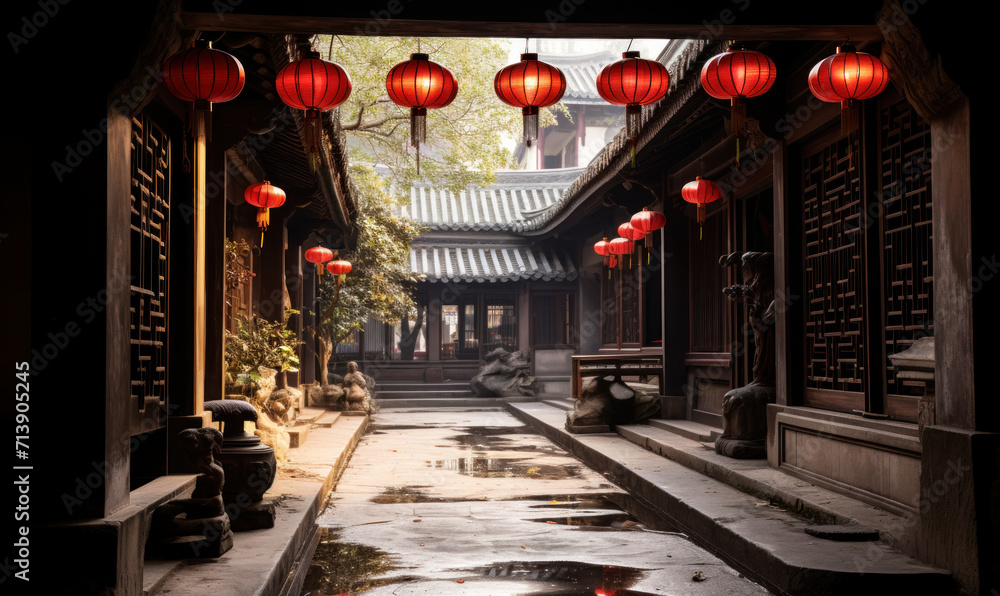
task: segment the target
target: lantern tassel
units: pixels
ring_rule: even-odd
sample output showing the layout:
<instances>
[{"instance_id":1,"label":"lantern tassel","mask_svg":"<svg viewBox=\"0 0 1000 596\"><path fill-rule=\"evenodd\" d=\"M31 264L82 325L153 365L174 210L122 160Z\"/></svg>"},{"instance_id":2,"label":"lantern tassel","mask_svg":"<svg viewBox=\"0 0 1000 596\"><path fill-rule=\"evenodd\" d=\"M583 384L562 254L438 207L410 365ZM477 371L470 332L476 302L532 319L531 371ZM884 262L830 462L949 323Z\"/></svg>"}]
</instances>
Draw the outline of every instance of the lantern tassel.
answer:
<instances>
[{"instance_id":1,"label":"lantern tassel","mask_svg":"<svg viewBox=\"0 0 1000 596\"><path fill-rule=\"evenodd\" d=\"M641 122L641 106L637 104L628 104L626 107L626 129L631 141L631 158L632 168L635 169L636 165L636 150L637 138Z\"/></svg>"},{"instance_id":2,"label":"lantern tassel","mask_svg":"<svg viewBox=\"0 0 1000 596\"><path fill-rule=\"evenodd\" d=\"M264 232L269 224L269 208L259 208L258 211L256 220L258 225L261 230L261 237L260 246L263 247Z\"/></svg>"},{"instance_id":3,"label":"lantern tassel","mask_svg":"<svg viewBox=\"0 0 1000 596\"><path fill-rule=\"evenodd\" d=\"M697 219L699 226L699 240L702 240L703 234L703 226L706 216L705 217L706 208L704 203L698 203L697 208Z\"/></svg>"},{"instance_id":4,"label":"lantern tassel","mask_svg":"<svg viewBox=\"0 0 1000 596\"><path fill-rule=\"evenodd\" d=\"M538 131L539 107L529 106L522 108L523 120L523 133L526 146L530 148L533 142L538 139Z\"/></svg>"},{"instance_id":5,"label":"lantern tassel","mask_svg":"<svg viewBox=\"0 0 1000 596\"><path fill-rule=\"evenodd\" d=\"M412 146L419 148L420 144L426 140L426 108L411 108L411 136L410 141Z\"/></svg>"},{"instance_id":6,"label":"lantern tassel","mask_svg":"<svg viewBox=\"0 0 1000 596\"><path fill-rule=\"evenodd\" d=\"M745 126L746 120L746 110L745 97L737 95L731 98L731 132L739 135Z\"/></svg>"},{"instance_id":7,"label":"lantern tassel","mask_svg":"<svg viewBox=\"0 0 1000 596\"><path fill-rule=\"evenodd\" d=\"M858 112L858 104L851 99L842 101L841 120L842 127L841 134L846 135L850 134L857 130L859 117Z\"/></svg>"}]
</instances>

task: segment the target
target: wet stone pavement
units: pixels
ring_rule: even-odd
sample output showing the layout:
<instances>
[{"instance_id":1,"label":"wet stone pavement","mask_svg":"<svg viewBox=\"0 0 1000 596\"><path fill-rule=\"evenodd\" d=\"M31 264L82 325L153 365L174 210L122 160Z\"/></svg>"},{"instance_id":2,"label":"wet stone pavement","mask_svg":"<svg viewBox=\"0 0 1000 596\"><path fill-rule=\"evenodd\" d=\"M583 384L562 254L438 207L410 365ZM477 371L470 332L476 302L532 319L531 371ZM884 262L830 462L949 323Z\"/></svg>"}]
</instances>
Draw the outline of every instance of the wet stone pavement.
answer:
<instances>
[{"instance_id":1,"label":"wet stone pavement","mask_svg":"<svg viewBox=\"0 0 1000 596\"><path fill-rule=\"evenodd\" d=\"M662 522L637 519L629 514L631 499L625 492L501 409L462 410L439 408L428 411L384 409L372 417L372 427L362 439L318 522L322 533L303 588L302 595L372 594L567 595L763 595L769 593Z\"/></svg>"}]
</instances>

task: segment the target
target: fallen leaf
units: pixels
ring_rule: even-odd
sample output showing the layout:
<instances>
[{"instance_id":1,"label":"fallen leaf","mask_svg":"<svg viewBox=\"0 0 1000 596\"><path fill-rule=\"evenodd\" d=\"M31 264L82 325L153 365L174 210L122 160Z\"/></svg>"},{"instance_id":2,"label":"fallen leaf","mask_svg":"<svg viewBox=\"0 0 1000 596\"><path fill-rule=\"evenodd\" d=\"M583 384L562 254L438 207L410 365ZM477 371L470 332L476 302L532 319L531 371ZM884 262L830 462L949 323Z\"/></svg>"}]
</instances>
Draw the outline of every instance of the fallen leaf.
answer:
<instances>
[{"instance_id":1,"label":"fallen leaf","mask_svg":"<svg viewBox=\"0 0 1000 596\"><path fill-rule=\"evenodd\" d=\"M418 523L422 521L421 519L414 519L413 521L414 523Z\"/></svg>"},{"instance_id":2,"label":"fallen leaf","mask_svg":"<svg viewBox=\"0 0 1000 596\"><path fill-rule=\"evenodd\" d=\"M460 579L455 581L457 582L456 583L462 584L465 583L465 580Z\"/></svg>"},{"instance_id":3,"label":"fallen leaf","mask_svg":"<svg viewBox=\"0 0 1000 596\"><path fill-rule=\"evenodd\" d=\"M704 572L698 571L696 571L692 576L692 580L697 582L704 581L706 578L703 573Z\"/></svg>"},{"instance_id":4,"label":"fallen leaf","mask_svg":"<svg viewBox=\"0 0 1000 596\"><path fill-rule=\"evenodd\" d=\"M534 474L540 471L542 469L538 467L531 467L533 468L529 468L525 471L529 474Z\"/></svg>"},{"instance_id":5,"label":"fallen leaf","mask_svg":"<svg viewBox=\"0 0 1000 596\"><path fill-rule=\"evenodd\" d=\"M418 545L422 547L426 545L423 544Z\"/></svg>"},{"instance_id":6,"label":"fallen leaf","mask_svg":"<svg viewBox=\"0 0 1000 596\"><path fill-rule=\"evenodd\" d=\"M552 521L548 521L546 523L551 524L555 524L558 522Z\"/></svg>"},{"instance_id":7,"label":"fallen leaf","mask_svg":"<svg viewBox=\"0 0 1000 596\"><path fill-rule=\"evenodd\" d=\"M522 545L519 547L522 549L526 549L526 546Z\"/></svg>"}]
</instances>

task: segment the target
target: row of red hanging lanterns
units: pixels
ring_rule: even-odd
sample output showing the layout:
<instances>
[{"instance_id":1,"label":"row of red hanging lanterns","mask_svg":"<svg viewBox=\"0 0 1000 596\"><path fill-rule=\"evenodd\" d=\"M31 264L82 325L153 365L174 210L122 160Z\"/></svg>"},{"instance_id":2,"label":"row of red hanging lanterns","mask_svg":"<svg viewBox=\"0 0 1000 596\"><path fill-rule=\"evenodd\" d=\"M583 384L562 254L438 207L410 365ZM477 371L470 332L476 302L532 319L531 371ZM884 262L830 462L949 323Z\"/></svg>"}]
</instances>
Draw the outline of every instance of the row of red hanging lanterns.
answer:
<instances>
[{"instance_id":1,"label":"row of red hanging lanterns","mask_svg":"<svg viewBox=\"0 0 1000 596\"><path fill-rule=\"evenodd\" d=\"M332 250L322 246L314 246L305 251L304 256L305 260L316 265L317 274L321 279L324 269L331 274L338 276L336 281L338 288L341 282L341 276L345 275L352 270L352 264L348 261L341 259L334 259L334 254Z\"/></svg>"},{"instance_id":2,"label":"row of red hanging lanterns","mask_svg":"<svg viewBox=\"0 0 1000 596\"><path fill-rule=\"evenodd\" d=\"M310 248L305 251L304 256L305 260L316 265L318 277L322 278L322 273L324 268L324 264L328 263L334 259L334 255L333 251L322 246L316 246Z\"/></svg>"},{"instance_id":3,"label":"row of red hanging lanterns","mask_svg":"<svg viewBox=\"0 0 1000 596\"><path fill-rule=\"evenodd\" d=\"M164 81L169 91L182 100L192 102L195 110L210 113L212 104L234 99L244 87L245 77L241 63L230 54L211 48L211 42L197 42L194 47L171 56L164 64ZM869 99L883 92L889 81L888 69L875 57L843 44L835 54L816 64L807 78L810 91L821 101L842 103L842 132L849 133L857 128L857 101ZM305 110L307 143L314 158L318 148L320 112L341 105L351 94L351 80L343 68L313 52L281 69L275 84L282 101L293 108ZM416 147L419 167L419 145L426 139L425 110L448 106L457 96L457 84L451 72L422 53L416 53L389 71L385 84L391 100L411 111L411 144ZM746 124L745 99L766 93L777 78L773 61L761 52L732 48L707 60L701 72L701 83L710 96L731 101L732 132L739 134ZM660 101L669 88L669 74L660 62L641 58L639 52L623 52L623 59L605 67L597 78L598 92L607 102L626 106L626 130L631 141L633 167L642 106ZM538 109L558 103L566 89L566 78L559 69L537 59L537 54L524 53L520 62L499 70L493 82L499 99L522 110L524 117L524 138L528 147L537 137ZM269 209L284 204L284 192L266 182L250 186L245 193L246 202L258 207L257 223L263 231L269 223ZM698 205L698 224L704 226L705 205L723 196L717 184L699 178L682 188L682 198ZM608 243L608 255L630 254L611 247L615 240ZM648 238L648 230L640 233Z\"/></svg>"},{"instance_id":4,"label":"row of red hanging lanterns","mask_svg":"<svg viewBox=\"0 0 1000 596\"><path fill-rule=\"evenodd\" d=\"M610 268L623 264L624 260L617 257L634 254L635 250L635 241L644 240L644 245L648 250L651 245L651 233L662 228L666 222L665 214L655 211L651 211L647 208L643 208L643 210L631 216L630 221L621 224L618 228L619 237L610 241L606 237L594 244L595 253L604 257L604 264Z\"/></svg>"}]
</instances>

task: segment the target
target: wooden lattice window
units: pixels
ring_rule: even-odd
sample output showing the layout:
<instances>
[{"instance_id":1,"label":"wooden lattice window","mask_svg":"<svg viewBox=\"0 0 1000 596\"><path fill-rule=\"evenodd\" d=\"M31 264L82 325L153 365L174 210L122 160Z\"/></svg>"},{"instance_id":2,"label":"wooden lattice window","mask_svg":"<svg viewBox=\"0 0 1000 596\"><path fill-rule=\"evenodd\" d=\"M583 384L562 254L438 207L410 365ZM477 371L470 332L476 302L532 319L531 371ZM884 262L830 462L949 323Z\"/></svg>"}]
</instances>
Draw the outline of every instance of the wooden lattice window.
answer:
<instances>
[{"instance_id":1,"label":"wooden lattice window","mask_svg":"<svg viewBox=\"0 0 1000 596\"><path fill-rule=\"evenodd\" d=\"M496 348L501 347L509 351L515 351L518 346L518 331L516 307L514 296L501 296L487 295L484 300L485 328L483 336L484 346L484 354Z\"/></svg>"},{"instance_id":2,"label":"wooden lattice window","mask_svg":"<svg viewBox=\"0 0 1000 596\"><path fill-rule=\"evenodd\" d=\"M130 412L132 435L166 426L164 411L167 398L167 359L168 275L170 224L170 141L166 133L144 114L132 120L131 151L131 238L130 323L131 371Z\"/></svg>"},{"instance_id":3,"label":"wooden lattice window","mask_svg":"<svg viewBox=\"0 0 1000 596\"><path fill-rule=\"evenodd\" d=\"M643 265L637 250L636 254L615 257L622 263L614 268L602 270L602 332L602 344L607 348L638 348L643 340L643 328L644 324L643 307L644 298Z\"/></svg>"},{"instance_id":4,"label":"wooden lattice window","mask_svg":"<svg viewBox=\"0 0 1000 596\"><path fill-rule=\"evenodd\" d=\"M861 228L864 200L858 156L851 153L849 138L841 138L804 158L802 183L803 199L805 348L807 398L823 396L828 391L858 394L861 400L850 407L863 405L865 365L865 263L862 234L855 232Z\"/></svg>"},{"instance_id":5,"label":"wooden lattice window","mask_svg":"<svg viewBox=\"0 0 1000 596\"><path fill-rule=\"evenodd\" d=\"M925 389L924 384L898 379L888 355L904 351L920 336L933 334L932 302L933 297L931 179L931 146L930 129L906 102L898 102L880 111L880 141L881 221L884 309L883 328L885 384L888 413L897 418L916 420L916 402Z\"/></svg>"},{"instance_id":6,"label":"wooden lattice window","mask_svg":"<svg viewBox=\"0 0 1000 596\"><path fill-rule=\"evenodd\" d=\"M719 259L728 253L727 208L721 208L707 218L700 234L697 223L692 219L689 244L690 250L689 282L690 300L690 353L716 353L729 352L728 326L730 305L722 290L727 286L727 270L720 266Z\"/></svg>"},{"instance_id":7,"label":"wooden lattice window","mask_svg":"<svg viewBox=\"0 0 1000 596\"><path fill-rule=\"evenodd\" d=\"M896 100L882 107L870 124L878 126L865 142L854 144L849 136L806 148L802 156L802 249L805 405L915 420L917 398L924 387L911 386L896 378L888 356L906 349L920 335L932 333L932 305L930 151L929 128L904 101Z\"/></svg>"}]
</instances>

